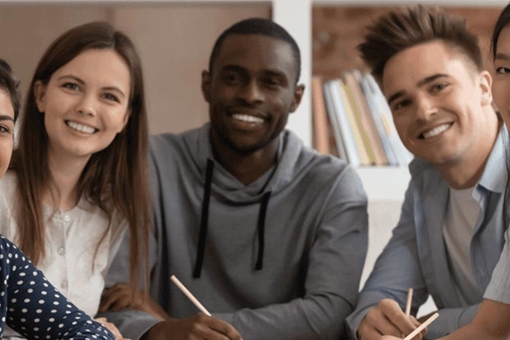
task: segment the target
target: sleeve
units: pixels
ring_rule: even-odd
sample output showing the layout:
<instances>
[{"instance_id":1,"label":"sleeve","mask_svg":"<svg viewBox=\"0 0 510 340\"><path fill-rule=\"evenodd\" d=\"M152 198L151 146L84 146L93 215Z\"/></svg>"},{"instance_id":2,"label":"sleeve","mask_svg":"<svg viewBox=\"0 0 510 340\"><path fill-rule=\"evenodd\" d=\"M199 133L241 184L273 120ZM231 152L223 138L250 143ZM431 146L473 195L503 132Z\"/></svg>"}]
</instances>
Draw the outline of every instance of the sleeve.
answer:
<instances>
[{"instance_id":1,"label":"sleeve","mask_svg":"<svg viewBox=\"0 0 510 340\"><path fill-rule=\"evenodd\" d=\"M375 263L374 268L359 296L355 310L347 319L347 326L353 339L357 339L356 333L361 322L368 311L376 305L380 300L388 298L395 300L404 310L406 302L408 289L414 288L412 311L415 313L420 305L424 303L429 295L421 270L417 248L413 208L413 189L409 186L403 205L400 220L393 232L392 237Z\"/></svg>"},{"instance_id":2,"label":"sleeve","mask_svg":"<svg viewBox=\"0 0 510 340\"><path fill-rule=\"evenodd\" d=\"M374 268L359 296L355 310L347 319L347 326L349 330L349 334L353 339L357 339L356 333L361 322L369 310L373 308L383 299L389 298L394 300L405 310L408 289L413 288L412 314L415 315L421 305L425 303L429 294L423 275L417 248L415 221L413 210L415 192L411 185L406 194L399 223L393 231L391 239L375 263ZM479 307L479 303L471 306L458 308L445 308L437 310L441 316L428 327L427 338L437 338L445 335L471 322Z\"/></svg>"},{"instance_id":3,"label":"sleeve","mask_svg":"<svg viewBox=\"0 0 510 340\"><path fill-rule=\"evenodd\" d=\"M353 169L349 168L337 180L333 188L324 189L330 196L323 211L317 231L308 255L307 271L304 296L282 304L272 305L257 309L242 309L233 313L216 314L212 315L230 323L242 334L248 334L250 340L273 339L327 339L336 340L345 336L344 319L353 311L368 245L368 230L367 199L358 176Z\"/></svg>"},{"instance_id":4,"label":"sleeve","mask_svg":"<svg viewBox=\"0 0 510 340\"><path fill-rule=\"evenodd\" d=\"M7 290L6 294L7 308L7 324L25 337L38 339L87 339L91 338L109 340L115 339L112 333L96 322L75 306L47 281L43 274L34 266L16 246L2 236L0 242L2 267L4 283Z\"/></svg>"},{"instance_id":5,"label":"sleeve","mask_svg":"<svg viewBox=\"0 0 510 340\"><path fill-rule=\"evenodd\" d=\"M507 304L510 304L510 244L509 246L510 238L510 229L508 229L505 235L506 241L498 263L497 264L494 270L489 284L484 295L484 298L500 302Z\"/></svg>"}]
</instances>

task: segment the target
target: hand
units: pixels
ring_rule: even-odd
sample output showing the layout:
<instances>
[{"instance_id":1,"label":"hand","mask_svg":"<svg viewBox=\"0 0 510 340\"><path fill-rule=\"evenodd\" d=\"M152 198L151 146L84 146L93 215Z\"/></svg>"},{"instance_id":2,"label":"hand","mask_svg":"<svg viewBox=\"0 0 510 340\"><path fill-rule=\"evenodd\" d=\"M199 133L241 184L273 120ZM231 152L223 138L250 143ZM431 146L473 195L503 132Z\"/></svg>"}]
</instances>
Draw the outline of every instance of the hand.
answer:
<instances>
[{"instance_id":1,"label":"hand","mask_svg":"<svg viewBox=\"0 0 510 340\"><path fill-rule=\"evenodd\" d=\"M109 288L103 292L99 308L99 312L102 313L108 311L118 311L124 309L133 309L143 311L148 313L158 320L164 320L169 319L169 317L159 304L152 299L148 294L143 291L134 291L129 284L121 283Z\"/></svg>"},{"instance_id":2,"label":"hand","mask_svg":"<svg viewBox=\"0 0 510 340\"><path fill-rule=\"evenodd\" d=\"M383 336L378 340L402 340L402 338L391 336Z\"/></svg>"},{"instance_id":3,"label":"hand","mask_svg":"<svg viewBox=\"0 0 510 340\"><path fill-rule=\"evenodd\" d=\"M394 300L388 299L384 299L379 302L377 306L370 310L366 315L360 324L358 330L358 338L361 340L374 340L379 339L384 335L391 335L400 339L402 339L402 334L409 334L420 325L418 322L413 316L407 317L398 304ZM426 333L426 328L422 332L413 338L415 340L421 340ZM388 340L392 338L385 338Z\"/></svg>"},{"instance_id":4,"label":"hand","mask_svg":"<svg viewBox=\"0 0 510 340\"><path fill-rule=\"evenodd\" d=\"M101 318L97 318L93 320L102 324L102 325L112 332L115 337L116 340L129 340L124 338L123 337L120 332L114 324L110 322L108 322L106 318L102 317Z\"/></svg>"},{"instance_id":5,"label":"hand","mask_svg":"<svg viewBox=\"0 0 510 340\"><path fill-rule=\"evenodd\" d=\"M204 339L211 340L242 340L241 336L233 326L223 321L206 315L200 314L200 315L182 319L170 319L159 323L153 326L142 338L142 340L164 340L168 339L177 340L200 340Z\"/></svg>"}]
</instances>

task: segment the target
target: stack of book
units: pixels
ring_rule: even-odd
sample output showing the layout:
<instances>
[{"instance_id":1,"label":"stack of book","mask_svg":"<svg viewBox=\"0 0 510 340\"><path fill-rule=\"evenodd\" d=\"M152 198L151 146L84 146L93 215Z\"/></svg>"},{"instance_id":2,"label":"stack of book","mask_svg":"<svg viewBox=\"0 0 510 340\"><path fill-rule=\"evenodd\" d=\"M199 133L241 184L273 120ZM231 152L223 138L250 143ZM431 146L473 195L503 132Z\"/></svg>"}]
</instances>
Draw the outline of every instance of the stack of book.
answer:
<instances>
[{"instance_id":1,"label":"stack of book","mask_svg":"<svg viewBox=\"0 0 510 340\"><path fill-rule=\"evenodd\" d=\"M369 73L363 74L358 70L350 70L343 73L340 79L334 79L323 82L320 77L312 77L312 90L314 133L314 147L320 152L326 154L330 153L344 159L354 166L385 166L406 166L412 158L412 154L404 147L396 131L392 118L391 111L384 96L375 80Z\"/></svg>"}]
</instances>

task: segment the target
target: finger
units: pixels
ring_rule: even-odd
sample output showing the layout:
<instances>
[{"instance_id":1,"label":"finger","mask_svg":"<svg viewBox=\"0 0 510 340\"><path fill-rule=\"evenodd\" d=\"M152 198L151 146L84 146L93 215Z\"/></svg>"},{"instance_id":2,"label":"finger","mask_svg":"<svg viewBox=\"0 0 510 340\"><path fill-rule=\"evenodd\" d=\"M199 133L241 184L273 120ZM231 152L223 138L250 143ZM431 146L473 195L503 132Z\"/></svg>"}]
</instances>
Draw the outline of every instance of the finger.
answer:
<instances>
[{"instance_id":1,"label":"finger","mask_svg":"<svg viewBox=\"0 0 510 340\"><path fill-rule=\"evenodd\" d=\"M119 306L124 306L131 302L131 295L126 292L127 291L121 290L114 290L116 291L109 292L102 297L100 304L100 311L103 312L110 310L116 311L120 310Z\"/></svg>"},{"instance_id":2,"label":"finger","mask_svg":"<svg viewBox=\"0 0 510 340\"><path fill-rule=\"evenodd\" d=\"M227 337L228 339L233 340L241 340L242 338L238 331L231 325L228 323L221 320L215 318L209 317L210 321L210 327L217 332Z\"/></svg>"},{"instance_id":3,"label":"finger","mask_svg":"<svg viewBox=\"0 0 510 340\"><path fill-rule=\"evenodd\" d=\"M131 308L135 309L136 307L136 305L132 303L130 298L126 297L125 298L116 300L111 305L110 310L115 312L118 311L129 308Z\"/></svg>"},{"instance_id":4,"label":"finger","mask_svg":"<svg viewBox=\"0 0 510 340\"><path fill-rule=\"evenodd\" d=\"M378 306L368 312L360 325L358 332L362 335L364 339L379 339L380 336L385 335L389 335L400 336L402 332L387 318L383 311L383 309Z\"/></svg>"},{"instance_id":5,"label":"finger","mask_svg":"<svg viewBox=\"0 0 510 340\"><path fill-rule=\"evenodd\" d=\"M409 317L405 315L405 314L397 303L394 300L384 299L378 306L384 317L385 317L387 321L384 325L391 324L394 326L391 328L396 328L397 332L387 333L382 334L389 335L400 336L402 333L407 334L411 333L416 328ZM386 332L389 330L386 328L379 328L382 332Z\"/></svg>"}]
</instances>

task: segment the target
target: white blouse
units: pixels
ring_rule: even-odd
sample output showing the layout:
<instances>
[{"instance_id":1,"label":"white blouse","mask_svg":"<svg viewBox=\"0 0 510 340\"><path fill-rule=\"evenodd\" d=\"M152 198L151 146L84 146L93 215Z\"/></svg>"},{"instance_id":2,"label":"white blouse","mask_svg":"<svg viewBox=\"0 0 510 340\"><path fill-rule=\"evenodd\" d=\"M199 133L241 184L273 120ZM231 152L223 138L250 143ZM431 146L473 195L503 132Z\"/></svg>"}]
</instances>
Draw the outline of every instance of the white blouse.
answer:
<instances>
[{"instance_id":1,"label":"white blouse","mask_svg":"<svg viewBox=\"0 0 510 340\"><path fill-rule=\"evenodd\" d=\"M123 234L127 227L127 223L123 219L122 225L114 235L108 227L109 221L107 214L98 207L89 203L85 198L81 198L74 208L66 212L45 206L43 210L45 222L45 256L36 266L58 290L78 307L92 317L96 315L105 283L104 278L116 252L120 245ZM10 170L0 181L0 233L17 245L17 224L14 218L14 199L16 195L16 177ZM4 336L10 336L7 330Z\"/></svg>"}]
</instances>

